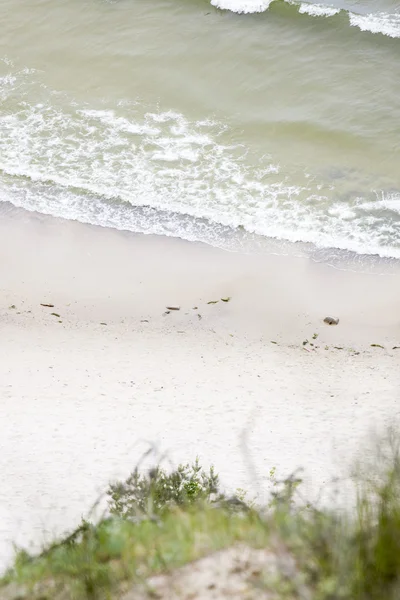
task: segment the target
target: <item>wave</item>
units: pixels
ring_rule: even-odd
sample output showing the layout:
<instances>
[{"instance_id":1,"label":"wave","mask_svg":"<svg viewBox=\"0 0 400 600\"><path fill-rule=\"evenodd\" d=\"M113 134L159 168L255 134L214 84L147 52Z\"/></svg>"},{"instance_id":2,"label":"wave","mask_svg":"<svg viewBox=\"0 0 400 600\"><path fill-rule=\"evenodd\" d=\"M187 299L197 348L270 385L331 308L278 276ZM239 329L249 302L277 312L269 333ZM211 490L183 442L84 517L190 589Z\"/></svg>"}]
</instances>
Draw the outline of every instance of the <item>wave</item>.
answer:
<instances>
[{"instance_id":1,"label":"wave","mask_svg":"<svg viewBox=\"0 0 400 600\"><path fill-rule=\"evenodd\" d=\"M162 209L144 205L138 206L113 198L114 202L105 202L104 197L86 190L61 185L51 180L42 181L28 177L17 177L11 185L4 185L7 180L6 174L0 171L0 201L28 211L88 224L148 235L160 235L179 238L189 241L201 242L232 251L265 251L279 253L292 253L296 251L291 244L300 244L295 253L325 257L323 261L341 260L341 255L336 255L336 250L359 256L375 256L387 259L400 259L400 242L396 238L396 226L389 227L385 221L384 231L365 231L361 222L354 221L355 211L338 203L331 206L326 225L323 230L318 230L311 217L296 228L295 221L301 211L292 215L290 222L285 221L284 214L265 216L262 222L245 226L222 223L211 217L195 216L191 211ZM391 198L381 194L381 199L373 203L360 199L358 209L369 215L375 211L381 215L377 215L376 222L382 221L382 212L393 212L396 220L400 214L400 193ZM312 248L305 248L302 244L311 244Z\"/></svg>"},{"instance_id":2,"label":"wave","mask_svg":"<svg viewBox=\"0 0 400 600\"><path fill-rule=\"evenodd\" d=\"M400 38L400 14L374 13L376 14L360 15L350 13L349 15L350 25L357 27L362 31L368 31L374 33L379 33L394 38Z\"/></svg>"},{"instance_id":3,"label":"wave","mask_svg":"<svg viewBox=\"0 0 400 600\"><path fill-rule=\"evenodd\" d=\"M299 2L295 0L211 0L212 5L222 10L226 10L240 14L248 14L265 12L270 8L271 4L285 2L296 7L299 14L305 14L315 17L332 17L341 13L346 14L350 26L356 27L365 32L369 32L375 34L380 34L394 38L400 38L400 13L389 13L381 12L365 14L359 14L332 6L328 4L316 4L305 2Z\"/></svg>"},{"instance_id":4,"label":"wave","mask_svg":"<svg viewBox=\"0 0 400 600\"><path fill-rule=\"evenodd\" d=\"M248 14L262 12L266 11L270 5L273 0L211 0L211 4L217 8L223 10L227 10L241 14Z\"/></svg>"},{"instance_id":5,"label":"wave","mask_svg":"<svg viewBox=\"0 0 400 600\"><path fill-rule=\"evenodd\" d=\"M0 89L5 109L0 115L0 200L28 210L93 224L144 233L154 233L201 241L232 249L262 244L265 238L310 243L319 248L337 248L363 254L375 254L385 257L400 258L400 196L398 192L374 194L365 189L354 196L341 196L333 178L323 182L308 174L290 172L267 156L256 157L243 145L232 143L231 133L227 127L211 120L191 121L180 113L158 109L148 111L140 105L95 108L77 104L62 95L48 91L41 84L36 91L28 72L21 72L0 82ZM6 109L10 97L12 110Z\"/></svg>"},{"instance_id":6,"label":"wave","mask_svg":"<svg viewBox=\"0 0 400 600\"><path fill-rule=\"evenodd\" d=\"M321 16L328 17L333 16L340 13L340 9L335 8L324 5L318 4L311 4L303 3L299 5L299 14L307 14L311 16L315 16L317 17Z\"/></svg>"}]
</instances>

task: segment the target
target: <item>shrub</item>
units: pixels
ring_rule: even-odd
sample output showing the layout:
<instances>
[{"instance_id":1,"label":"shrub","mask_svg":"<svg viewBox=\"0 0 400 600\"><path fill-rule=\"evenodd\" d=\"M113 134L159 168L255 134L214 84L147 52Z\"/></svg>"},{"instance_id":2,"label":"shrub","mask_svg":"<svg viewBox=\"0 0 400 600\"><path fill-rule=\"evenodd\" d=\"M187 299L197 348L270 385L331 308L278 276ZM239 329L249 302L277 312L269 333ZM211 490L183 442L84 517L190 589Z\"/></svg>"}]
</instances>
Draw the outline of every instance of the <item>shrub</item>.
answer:
<instances>
[{"instance_id":1,"label":"shrub","mask_svg":"<svg viewBox=\"0 0 400 600\"><path fill-rule=\"evenodd\" d=\"M111 484L107 493L109 497L109 507L111 514L123 518L134 519L143 514L149 515L157 514L166 510L172 505L182 506L203 500L209 501L224 497L219 491L219 483L218 476L211 466L208 472L201 467L197 458L193 464L179 465L177 469L168 472L159 466L152 469L146 474L139 473L137 467L125 481Z\"/></svg>"}]
</instances>

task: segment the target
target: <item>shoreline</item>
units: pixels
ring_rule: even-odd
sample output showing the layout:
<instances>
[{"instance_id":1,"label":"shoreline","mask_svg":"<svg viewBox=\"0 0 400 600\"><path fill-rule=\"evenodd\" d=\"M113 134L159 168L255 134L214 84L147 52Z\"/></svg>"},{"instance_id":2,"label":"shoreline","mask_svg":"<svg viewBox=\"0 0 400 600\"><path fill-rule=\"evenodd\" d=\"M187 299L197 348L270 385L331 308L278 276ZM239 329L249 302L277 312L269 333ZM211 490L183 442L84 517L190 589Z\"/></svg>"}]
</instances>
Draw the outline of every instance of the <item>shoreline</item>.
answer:
<instances>
[{"instance_id":1,"label":"shoreline","mask_svg":"<svg viewBox=\"0 0 400 600\"><path fill-rule=\"evenodd\" d=\"M327 343L358 344L379 343L396 344L400 342L400 319L397 307L397 298L400 293L400 261L390 270L378 273L339 269L327 263L316 261L306 256L279 254L254 254L229 251L198 242L189 242L178 238L134 233L95 226L13 208L2 216L0 225L2 261L0 272L3 291L13 305L19 299L25 302L49 298L65 309L71 322L86 321L93 322L104 317L115 322L149 315L158 324L168 303L181 306L180 317L199 303L206 315L221 326L237 329L242 335L259 337L269 334L282 337L285 343L296 342L314 326ZM322 321L327 315L341 319L339 327L326 327ZM222 296L233 299L221 314ZM42 309L34 317L46 314ZM219 305L210 307L216 299Z\"/></svg>"},{"instance_id":2,"label":"shoreline","mask_svg":"<svg viewBox=\"0 0 400 600\"><path fill-rule=\"evenodd\" d=\"M131 234L14 210L2 216L0 227L0 336L1 394L0 434L3 444L0 466L4 478L0 498L4 545L0 547L0 564L10 559L11 541L24 545L73 526L111 479L126 476L150 441L177 463L200 456L204 464L214 464L224 484L250 486L240 437L246 431L250 456L262 481L273 466L282 477L302 465L314 492L338 474L348 474L347 465L371 427L380 428L398 417L400 348L400 320L398 314L399 274L378 275L340 271L305 258L237 254L172 238ZM331 328L322 322L325 316L340 317L339 325ZM164 315L170 305L181 308Z\"/></svg>"}]
</instances>

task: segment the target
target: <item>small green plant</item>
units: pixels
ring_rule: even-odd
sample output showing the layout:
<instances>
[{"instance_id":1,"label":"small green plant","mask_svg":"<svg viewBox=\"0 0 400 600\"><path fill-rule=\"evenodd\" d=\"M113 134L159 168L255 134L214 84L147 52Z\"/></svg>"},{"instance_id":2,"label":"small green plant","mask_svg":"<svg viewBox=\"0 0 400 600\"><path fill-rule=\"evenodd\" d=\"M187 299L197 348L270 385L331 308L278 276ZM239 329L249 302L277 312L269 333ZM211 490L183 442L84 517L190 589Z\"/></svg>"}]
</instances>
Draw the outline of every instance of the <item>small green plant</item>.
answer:
<instances>
[{"instance_id":1,"label":"small green plant","mask_svg":"<svg viewBox=\"0 0 400 600\"><path fill-rule=\"evenodd\" d=\"M168 472L159 466L152 469L145 475L136 468L125 482L111 484L107 493L109 497L109 507L111 514L125 518L135 518L142 514L156 514L164 511L172 505L182 506L202 500L208 501L219 494L219 479L212 466L207 472L200 465L198 458L193 464L179 465L177 469Z\"/></svg>"}]
</instances>

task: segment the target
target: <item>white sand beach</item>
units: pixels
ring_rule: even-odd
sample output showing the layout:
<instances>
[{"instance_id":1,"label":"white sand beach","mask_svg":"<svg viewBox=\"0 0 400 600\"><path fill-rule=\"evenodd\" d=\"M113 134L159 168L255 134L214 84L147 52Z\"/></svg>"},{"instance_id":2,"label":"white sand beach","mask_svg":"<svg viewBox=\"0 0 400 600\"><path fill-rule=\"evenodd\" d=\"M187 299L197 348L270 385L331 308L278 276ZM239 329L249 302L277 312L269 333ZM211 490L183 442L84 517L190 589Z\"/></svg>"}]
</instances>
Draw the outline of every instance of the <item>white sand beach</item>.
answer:
<instances>
[{"instance_id":1,"label":"white sand beach","mask_svg":"<svg viewBox=\"0 0 400 600\"><path fill-rule=\"evenodd\" d=\"M214 464L225 486L235 488L240 486L258 493L273 466L282 477L303 466L310 489L318 491L336 475L344 476L371 428L378 428L397 419L400 409L400 339L400 271L377 275L341 271L303 258L236 254L171 238L135 235L14 210L2 213L0 225L0 469L3 478L0 488L0 560L3 566L12 554L11 542L40 544L45 538L75 525L112 478L125 476L152 442L175 463L200 457L203 464ZM330 327L322 322L327 315L340 318L339 325ZM242 433L247 431L247 452L243 452ZM249 464L250 458L259 483L255 483ZM166 315L168 305L181 308Z\"/></svg>"}]
</instances>

